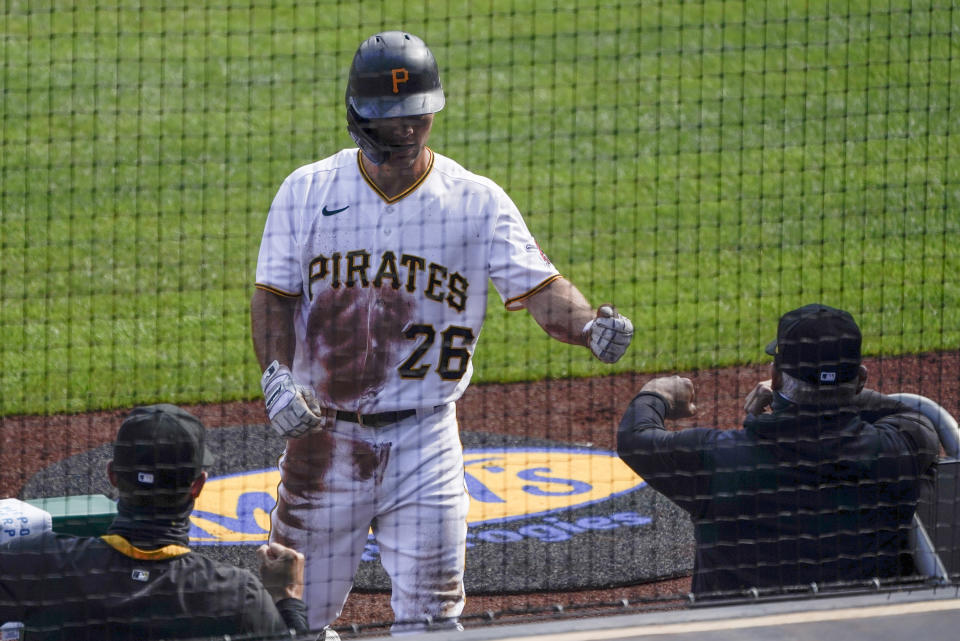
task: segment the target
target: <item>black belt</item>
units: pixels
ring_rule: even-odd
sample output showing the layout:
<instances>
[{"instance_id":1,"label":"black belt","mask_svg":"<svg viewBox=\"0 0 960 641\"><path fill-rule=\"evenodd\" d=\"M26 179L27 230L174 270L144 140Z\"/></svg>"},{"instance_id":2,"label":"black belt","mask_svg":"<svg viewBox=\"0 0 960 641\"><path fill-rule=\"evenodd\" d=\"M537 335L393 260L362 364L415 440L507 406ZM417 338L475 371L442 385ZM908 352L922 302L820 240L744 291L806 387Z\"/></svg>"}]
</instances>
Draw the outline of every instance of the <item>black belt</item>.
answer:
<instances>
[{"instance_id":1,"label":"black belt","mask_svg":"<svg viewBox=\"0 0 960 641\"><path fill-rule=\"evenodd\" d=\"M336 416L338 420L353 422L368 427L378 428L398 422L415 415L417 411L413 409L391 411L373 414L360 414L353 412L337 411Z\"/></svg>"}]
</instances>

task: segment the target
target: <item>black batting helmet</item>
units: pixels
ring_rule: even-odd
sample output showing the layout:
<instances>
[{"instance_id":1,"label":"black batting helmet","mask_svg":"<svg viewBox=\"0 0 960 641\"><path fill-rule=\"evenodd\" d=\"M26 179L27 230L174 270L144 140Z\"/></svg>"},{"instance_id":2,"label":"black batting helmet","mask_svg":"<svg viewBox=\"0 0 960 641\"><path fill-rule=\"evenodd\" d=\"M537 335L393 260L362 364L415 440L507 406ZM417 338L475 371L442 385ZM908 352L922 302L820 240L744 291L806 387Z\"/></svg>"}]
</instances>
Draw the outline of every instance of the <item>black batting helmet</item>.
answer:
<instances>
[{"instance_id":1,"label":"black batting helmet","mask_svg":"<svg viewBox=\"0 0 960 641\"><path fill-rule=\"evenodd\" d=\"M444 107L445 101L436 61L431 51L421 39L411 34L399 31L388 31L373 35L362 43L353 58L345 97L348 132L369 159L376 164L382 163L389 155L391 148L377 139L370 129L368 121L374 119L424 115L439 111Z\"/></svg>"}]
</instances>

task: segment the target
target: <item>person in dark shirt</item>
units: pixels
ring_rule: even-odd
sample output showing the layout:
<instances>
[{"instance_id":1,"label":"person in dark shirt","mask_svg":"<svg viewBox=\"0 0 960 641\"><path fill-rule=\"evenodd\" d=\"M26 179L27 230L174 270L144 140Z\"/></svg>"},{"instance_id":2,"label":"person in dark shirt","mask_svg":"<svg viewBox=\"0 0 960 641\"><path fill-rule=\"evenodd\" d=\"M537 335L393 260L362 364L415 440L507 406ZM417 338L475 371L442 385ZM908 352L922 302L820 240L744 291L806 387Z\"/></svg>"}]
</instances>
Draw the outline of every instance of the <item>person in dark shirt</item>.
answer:
<instances>
[{"instance_id":1,"label":"person in dark shirt","mask_svg":"<svg viewBox=\"0 0 960 641\"><path fill-rule=\"evenodd\" d=\"M693 523L696 547L692 589L697 598L738 596L747 591L779 592L791 587L902 579L914 573L908 549L908 539L919 496L932 482L932 467L939 454L939 439L931 421L892 398L864 388L868 372L861 362L861 331L848 312L815 303L786 313L780 320L776 339L769 344L766 352L774 357L771 379L758 384L746 398L747 417L741 429L691 428L665 431L664 419L690 418L696 412L694 383L678 376L656 378L647 383L629 405L618 428L618 452L623 461L655 488L689 513Z\"/></svg>"},{"instance_id":2,"label":"person in dark shirt","mask_svg":"<svg viewBox=\"0 0 960 641\"><path fill-rule=\"evenodd\" d=\"M177 406L163 404L135 408L123 421L114 444L113 459L106 468L111 483L119 489L118 514L104 537L77 537L47 532L31 540L15 540L0 546L0 622L22 622L27 639L101 640L194 638L217 635L289 636L308 632L305 606L302 600L304 559L300 553L275 543L258 549L262 582L252 572L196 554L188 546L189 516L208 476L204 469L214 461L205 444L205 428L197 418Z\"/></svg>"}]
</instances>

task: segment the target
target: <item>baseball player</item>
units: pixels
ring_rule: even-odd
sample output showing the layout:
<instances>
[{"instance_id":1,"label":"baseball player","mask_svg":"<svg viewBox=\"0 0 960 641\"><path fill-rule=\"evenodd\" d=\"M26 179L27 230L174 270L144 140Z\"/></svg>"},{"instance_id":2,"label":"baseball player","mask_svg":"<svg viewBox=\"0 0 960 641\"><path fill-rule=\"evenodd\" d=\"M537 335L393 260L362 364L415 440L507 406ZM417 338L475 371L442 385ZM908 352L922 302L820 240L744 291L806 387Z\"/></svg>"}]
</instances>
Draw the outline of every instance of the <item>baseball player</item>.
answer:
<instances>
[{"instance_id":1,"label":"baseball player","mask_svg":"<svg viewBox=\"0 0 960 641\"><path fill-rule=\"evenodd\" d=\"M632 341L633 325L610 304L594 310L584 296L546 258L508 195L492 181L472 173L426 146L434 117L446 102L434 57L421 38L393 30L374 35L361 44L353 59L346 94L347 128L359 148L346 149L293 172L282 184L270 208L261 244L251 309L254 346L263 374L261 382L271 426L289 440L280 462L281 479L270 538L305 553L307 559L306 596L311 627L321 628L339 617L372 526L385 570L391 578L395 633L429 621L455 626L464 605L463 577L468 503L455 406L471 379L473 354L484 318L490 280L509 310L527 309L548 335L567 343L585 345L603 362L617 362Z\"/></svg>"}]
</instances>

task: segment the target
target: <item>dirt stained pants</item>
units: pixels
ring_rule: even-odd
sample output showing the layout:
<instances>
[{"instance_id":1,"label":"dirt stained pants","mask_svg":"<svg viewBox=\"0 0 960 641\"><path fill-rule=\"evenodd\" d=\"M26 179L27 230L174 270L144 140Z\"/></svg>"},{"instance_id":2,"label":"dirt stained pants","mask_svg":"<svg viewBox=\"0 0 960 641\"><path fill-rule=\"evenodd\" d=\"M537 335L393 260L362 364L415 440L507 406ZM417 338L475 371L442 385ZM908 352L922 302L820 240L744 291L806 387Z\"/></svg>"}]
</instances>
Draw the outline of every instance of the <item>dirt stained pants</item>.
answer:
<instances>
[{"instance_id":1,"label":"dirt stained pants","mask_svg":"<svg viewBox=\"0 0 960 641\"><path fill-rule=\"evenodd\" d=\"M306 557L305 595L311 628L318 629L337 620L350 591L372 526L384 568L392 582L391 603L396 621L394 633L417 625L406 626L403 622L421 622L426 619L455 621L464 608L463 576L469 499L465 489L463 456L454 403L428 410L390 425L374 428L339 419L332 429L289 440L280 461L281 479L276 507L271 514L271 539L301 551Z\"/></svg>"}]
</instances>

